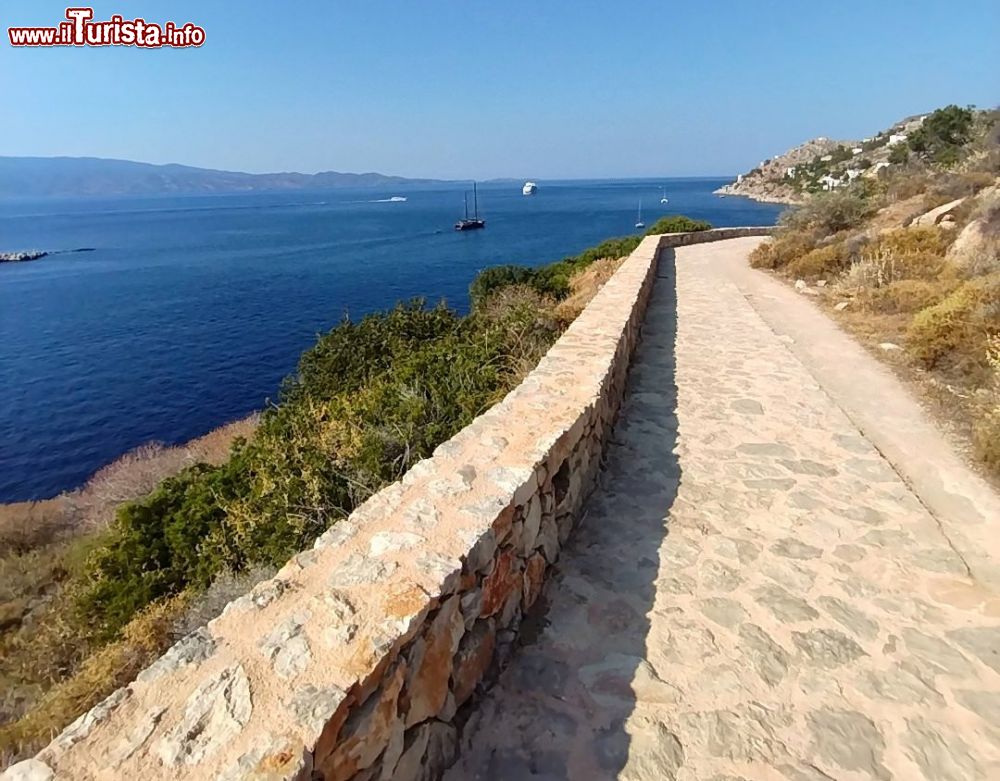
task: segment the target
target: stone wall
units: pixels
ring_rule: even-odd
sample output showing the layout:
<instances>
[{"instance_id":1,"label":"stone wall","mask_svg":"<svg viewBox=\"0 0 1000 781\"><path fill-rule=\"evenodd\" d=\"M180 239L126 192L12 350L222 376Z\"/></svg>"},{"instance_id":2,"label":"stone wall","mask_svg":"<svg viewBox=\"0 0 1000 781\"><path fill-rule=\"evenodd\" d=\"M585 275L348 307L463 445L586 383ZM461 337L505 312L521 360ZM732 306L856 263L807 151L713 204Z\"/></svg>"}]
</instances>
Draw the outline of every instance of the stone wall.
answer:
<instances>
[{"instance_id":1,"label":"stone wall","mask_svg":"<svg viewBox=\"0 0 1000 781\"><path fill-rule=\"evenodd\" d=\"M222 615L174 646L135 680L73 723L34 759L11 767L2 779L252 779L433 779L454 760L458 733L480 689L491 684L512 651L522 617L534 604L598 472L603 450L625 390L625 379L655 275L660 248L770 232L768 228L740 228L646 238L518 388L449 441L318 539L313 549L295 556L276 576L229 605Z\"/></svg>"}]
</instances>

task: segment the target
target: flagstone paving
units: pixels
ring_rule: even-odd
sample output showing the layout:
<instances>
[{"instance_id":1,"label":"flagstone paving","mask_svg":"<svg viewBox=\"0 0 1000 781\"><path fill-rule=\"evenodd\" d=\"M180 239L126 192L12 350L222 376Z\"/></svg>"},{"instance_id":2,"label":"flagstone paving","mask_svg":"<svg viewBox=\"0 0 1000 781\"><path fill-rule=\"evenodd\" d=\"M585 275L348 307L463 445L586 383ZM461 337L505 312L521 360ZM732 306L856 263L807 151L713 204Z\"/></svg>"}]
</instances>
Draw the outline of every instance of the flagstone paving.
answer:
<instances>
[{"instance_id":1,"label":"flagstone paving","mask_svg":"<svg viewBox=\"0 0 1000 781\"><path fill-rule=\"evenodd\" d=\"M1000 778L1000 596L991 580L977 577L977 567L997 564L994 550L982 542L974 565L950 537L950 519L933 514L857 426L791 347L757 312L729 271L759 240L742 239L682 248L664 258L604 473L543 597L536 625L522 628L525 643L464 728L462 752L447 779L676 779L680 781L820 781L827 779L931 779L945 781Z\"/></svg>"}]
</instances>

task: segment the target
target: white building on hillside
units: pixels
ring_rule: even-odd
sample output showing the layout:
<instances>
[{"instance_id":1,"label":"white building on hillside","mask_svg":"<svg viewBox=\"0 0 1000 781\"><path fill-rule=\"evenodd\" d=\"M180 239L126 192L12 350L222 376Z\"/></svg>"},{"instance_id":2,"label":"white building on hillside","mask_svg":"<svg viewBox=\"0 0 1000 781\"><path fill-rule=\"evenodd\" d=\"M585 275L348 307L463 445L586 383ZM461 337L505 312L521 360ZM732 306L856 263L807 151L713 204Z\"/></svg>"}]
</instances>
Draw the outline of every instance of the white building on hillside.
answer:
<instances>
[{"instance_id":1,"label":"white building on hillside","mask_svg":"<svg viewBox=\"0 0 1000 781\"><path fill-rule=\"evenodd\" d=\"M897 144L905 142L907 139L907 134L903 133L898 134L894 134L890 135L888 142L888 146L893 146Z\"/></svg>"}]
</instances>

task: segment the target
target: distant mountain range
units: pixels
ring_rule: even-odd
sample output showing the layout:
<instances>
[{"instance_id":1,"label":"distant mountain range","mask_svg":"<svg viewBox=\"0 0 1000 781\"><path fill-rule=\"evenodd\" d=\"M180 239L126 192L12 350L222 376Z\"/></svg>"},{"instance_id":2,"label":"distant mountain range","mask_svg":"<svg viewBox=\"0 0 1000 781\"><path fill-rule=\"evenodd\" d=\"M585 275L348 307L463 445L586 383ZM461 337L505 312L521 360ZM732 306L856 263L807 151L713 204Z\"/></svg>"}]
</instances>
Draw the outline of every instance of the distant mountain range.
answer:
<instances>
[{"instance_id":1,"label":"distant mountain range","mask_svg":"<svg viewBox=\"0 0 1000 781\"><path fill-rule=\"evenodd\" d=\"M347 188L379 188L442 184L443 180L406 178L375 173L344 173L331 171L309 174L291 172L258 174L207 169L174 164L160 165L123 160L82 157L0 157L0 198L27 197L108 196L171 194L197 194Z\"/></svg>"}]
</instances>

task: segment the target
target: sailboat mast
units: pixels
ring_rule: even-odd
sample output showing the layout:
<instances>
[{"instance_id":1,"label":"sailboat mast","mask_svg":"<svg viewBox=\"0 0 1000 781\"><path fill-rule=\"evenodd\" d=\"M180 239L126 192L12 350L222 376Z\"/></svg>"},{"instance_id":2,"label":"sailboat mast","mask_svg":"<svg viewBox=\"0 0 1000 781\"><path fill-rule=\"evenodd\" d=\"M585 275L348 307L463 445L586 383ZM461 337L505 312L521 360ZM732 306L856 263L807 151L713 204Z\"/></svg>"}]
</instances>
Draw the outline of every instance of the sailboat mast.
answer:
<instances>
[{"instance_id":1,"label":"sailboat mast","mask_svg":"<svg viewBox=\"0 0 1000 781\"><path fill-rule=\"evenodd\" d=\"M467 191L463 192L464 206L464 216L467 221L468 218L468 210L467 195Z\"/></svg>"},{"instance_id":2,"label":"sailboat mast","mask_svg":"<svg viewBox=\"0 0 1000 781\"><path fill-rule=\"evenodd\" d=\"M474 217L478 220L478 207L477 188L477 184L474 180Z\"/></svg>"}]
</instances>

